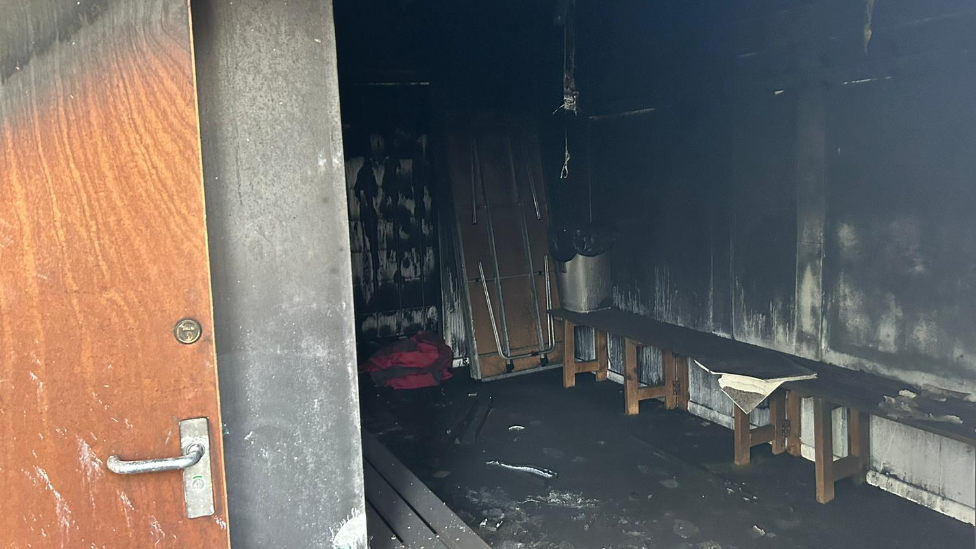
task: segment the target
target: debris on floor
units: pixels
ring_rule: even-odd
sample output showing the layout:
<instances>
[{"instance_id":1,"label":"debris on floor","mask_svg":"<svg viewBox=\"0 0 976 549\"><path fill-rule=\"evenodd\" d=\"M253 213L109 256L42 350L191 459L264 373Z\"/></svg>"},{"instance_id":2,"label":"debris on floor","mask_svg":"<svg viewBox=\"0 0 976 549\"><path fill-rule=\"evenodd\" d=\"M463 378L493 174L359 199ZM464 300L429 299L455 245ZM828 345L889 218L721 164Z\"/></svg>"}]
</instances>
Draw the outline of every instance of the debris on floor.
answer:
<instances>
[{"instance_id":1,"label":"debris on floor","mask_svg":"<svg viewBox=\"0 0 976 549\"><path fill-rule=\"evenodd\" d=\"M479 398L472 403L467 413L461 419L456 426L448 433L454 435L454 444L473 444L477 439L493 407L493 399L489 397L486 399Z\"/></svg>"},{"instance_id":2,"label":"debris on floor","mask_svg":"<svg viewBox=\"0 0 976 549\"><path fill-rule=\"evenodd\" d=\"M868 486L838 485L851 492L824 507L812 495L813 463L773 455L768 447L753 449L753 467L734 467L732 436L726 428L687 414L675 414L652 402L645 405L638 418L622 418L620 387L581 379L575 391L563 391L559 370L479 384L459 375L442 386L406 392L383 390L363 393L363 422L370 430L383 433L383 442L492 547L534 549L648 548L677 549L783 549L829 547L833 549L877 549L899 547L971 546L971 527ZM492 402L479 433L470 444L456 444L456 424L469 415L475 403L486 411ZM548 484L538 476L513 471L501 465L549 471L559 477ZM882 529L863 530L863 523L884 524ZM700 432L694 438L682 436L689 431ZM477 391L478 399L466 396Z\"/></svg>"},{"instance_id":3,"label":"debris on floor","mask_svg":"<svg viewBox=\"0 0 976 549\"><path fill-rule=\"evenodd\" d=\"M510 464L494 460L486 461L487 466L513 472L535 477L547 481L552 481L558 479L558 473L548 469L531 465L520 465Z\"/></svg>"},{"instance_id":4,"label":"debris on floor","mask_svg":"<svg viewBox=\"0 0 976 549\"><path fill-rule=\"evenodd\" d=\"M577 493L564 491L550 490L546 496L528 498L524 501L543 504L553 507L580 509L595 508L599 504L598 500L584 497L581 493Z\"/></svg>"}]
</instances>

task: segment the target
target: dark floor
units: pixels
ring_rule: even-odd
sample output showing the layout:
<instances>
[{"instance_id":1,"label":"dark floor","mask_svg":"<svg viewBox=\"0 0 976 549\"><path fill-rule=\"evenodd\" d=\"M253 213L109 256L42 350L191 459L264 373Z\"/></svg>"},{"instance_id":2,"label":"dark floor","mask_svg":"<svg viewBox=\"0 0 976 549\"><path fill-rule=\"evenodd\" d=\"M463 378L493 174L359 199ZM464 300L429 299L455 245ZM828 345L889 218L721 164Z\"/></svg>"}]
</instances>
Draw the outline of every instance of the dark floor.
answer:
<instances>
[{"instance_id":1,"label":"dark floor","mask_svg":"<svg viewBox=\"0 0 976 549\"><path fill-rule=\"evenodd\" d=\"M624 417L622 387L612 382L596 383L591 376L580 375L576 389L562 389L559 370L482 384L458 375L438 388L396 392L362 383L363 426L374 433L441 498L494 548L662 548L666 549L801 548L973 548L973 528L870 486L855 487L846 480L837 484L837 500L825 506L815 502L813 463L786 455L772 457L768 444L754 449L752 465L740 468L733 466L732 432L684 412L666 411L658 401L643 402L639 417ZM475 444L458 446L450 432L475 399L493 397L493 407ZM548 485L520 474L486 467L486 460L541 466L559 472L559 478Z\"/></svg>"}]
</instances>

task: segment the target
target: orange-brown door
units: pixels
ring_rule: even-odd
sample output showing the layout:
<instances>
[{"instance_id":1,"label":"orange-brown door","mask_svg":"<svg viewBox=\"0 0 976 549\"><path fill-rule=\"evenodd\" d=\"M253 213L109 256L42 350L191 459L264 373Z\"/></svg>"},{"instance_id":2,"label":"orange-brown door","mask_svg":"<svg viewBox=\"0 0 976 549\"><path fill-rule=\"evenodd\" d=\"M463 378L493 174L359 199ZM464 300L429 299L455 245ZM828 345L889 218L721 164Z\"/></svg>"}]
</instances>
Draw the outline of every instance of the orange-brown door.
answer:
<instances>
[{"instance_id":1,"label":"orange-brown door","mask_svg":"<svg viewBox=\"0 0 976 549\"><path fill-rule=\"evenodd\" d=\"M2 2L0 6L0 545L4 548L220 548L229 546L223 467L194 69L187 0L55 0L44 2ZM214 514L187 519L182 471L119 475L106 468L110 455L130 460L181 456L180 420L206 418L209 423L209 474L195 479L198 488L212 485ZM202 329L196 342L193 322L176 327L181 319L194 319Z\"/></svg>"}]
</instances>

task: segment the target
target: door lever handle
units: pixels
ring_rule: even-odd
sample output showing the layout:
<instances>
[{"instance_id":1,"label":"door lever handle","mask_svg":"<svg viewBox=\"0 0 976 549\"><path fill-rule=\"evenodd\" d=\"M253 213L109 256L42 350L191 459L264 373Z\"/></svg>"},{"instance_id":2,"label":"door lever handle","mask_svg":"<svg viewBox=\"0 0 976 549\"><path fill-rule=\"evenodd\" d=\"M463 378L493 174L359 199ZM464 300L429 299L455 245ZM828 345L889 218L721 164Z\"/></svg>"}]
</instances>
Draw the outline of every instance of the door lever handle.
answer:
<instances>
[{"instance_id":1,"label":"door lever handle","mask_svg":"<svg viewBox=\"0 0 976 549\"><path fill-rule=\"evenodd\" d=\"M205 453L204 445L196 443L185 446L182 456L170 458L161 458L132 461L125 461L116 455L110 456L106 463L108 469L113 473L125 475L180 470L184 470L197 464L203 457Z\"/></svg>"},{"instance_id":2,"label":"door lever handle","mask_svg":"<svg viewBox=\"0 0 976 549\"><path fill-rule=\"evenodd\" d=\"M114 474L127 475L181 470L183 478L184 500L187 518L196 518L214 515L215 511L211 462L213 454L210 443L208 418L204 417L179 421L181 456L169 458L162 458L134 461L124 461L117 455L110 456L106 463L108 469Z\"/></svg>"}]
</instances>

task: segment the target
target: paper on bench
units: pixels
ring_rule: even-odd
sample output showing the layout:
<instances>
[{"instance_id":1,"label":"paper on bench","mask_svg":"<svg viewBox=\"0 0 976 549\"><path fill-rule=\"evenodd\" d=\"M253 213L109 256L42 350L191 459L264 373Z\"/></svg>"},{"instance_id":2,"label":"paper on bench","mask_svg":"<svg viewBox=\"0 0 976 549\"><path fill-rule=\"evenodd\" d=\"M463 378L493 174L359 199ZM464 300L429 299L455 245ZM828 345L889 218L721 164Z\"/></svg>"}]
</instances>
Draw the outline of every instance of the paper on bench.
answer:
<instances>
[{"instance_id":1,"label":"paper on bench","mask_svg":"<svg viewBox=\"0 0 976 549\"><path fill-rule=\"evenodd\" d=\"M817 374L784 358L776 357L772 368L765 367L754 361L738 360L722 360L696 359L695 363L710 374L718 376L719 387L744 413L749 414L765 399L784 383L815 379ZM712 367L706 366L703 361L709 363Z\"/></svg>"}]
</instances>

